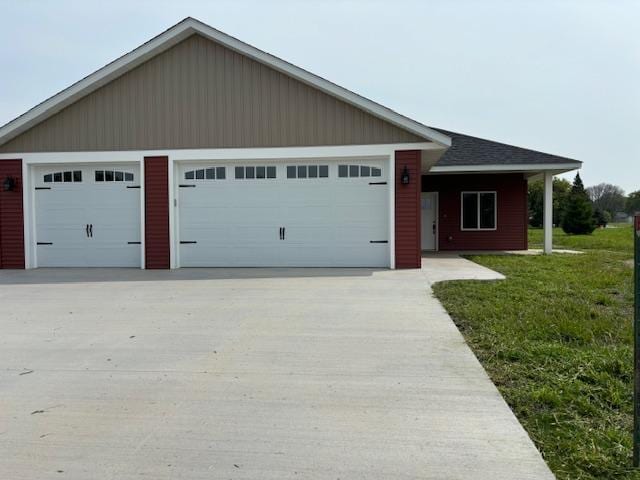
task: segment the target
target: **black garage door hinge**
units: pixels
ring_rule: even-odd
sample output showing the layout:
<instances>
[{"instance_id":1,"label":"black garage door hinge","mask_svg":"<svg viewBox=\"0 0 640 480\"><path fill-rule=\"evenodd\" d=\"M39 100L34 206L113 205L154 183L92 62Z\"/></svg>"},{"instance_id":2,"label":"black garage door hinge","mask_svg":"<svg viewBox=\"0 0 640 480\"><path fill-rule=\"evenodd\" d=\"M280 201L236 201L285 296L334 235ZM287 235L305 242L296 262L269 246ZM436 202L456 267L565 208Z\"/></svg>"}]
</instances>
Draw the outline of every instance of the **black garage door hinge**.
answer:
<instances>
[{"instance_id":1,"label":"black garage door hinge","mask_svg":"<svg viewBox=\"0 0 640 480\"><path fill-rule=\"evenodd\" d=\"M53 243L51 242L37 242L37 245L53 245Z\"/></svg>"},{"instance_id":2,"label":"black garage door hinge","mask_svg":"<svg viewBox=\"0 0 640 480\"><path fill-rule=\"evenodd\" d=\"M196 241L180 241L180 244L195 244L198 242Z\"/></svg>"},{"instance_id":3,"label":"black garage door hinge","mask_svg":"<svg viewBox=\"0 0 640 480\"><path fill-rule=\"evenodd\" d=\"M182 188L195 188L196 186L197 185L184 184L180 184L179 187Z\"/></svg>"},{"instance_id":4,"label":"black garage door hinge","mask_svg":"<svg viewBox=\"0 0 640 480\"><path fill-rule=\"evenodd\" d=\"M141 244L141 242L139 241L131 241L127 242L127 244L132 245L137 244Z\"/></svg>"},{"instance_id":5,"label":"black garage door hinge","mask_svg":"<svg viewBox=\"0 0 640 480\"><path fill-rule=\"evenodd\" d=\"M388 240L372 240L368 243L377 244L384 244L388 243Z\"/></svg>"},{"instance_id":6,"label":"black garage door hinge","mask_svg":"<svg viewBox=\"0 0 640 480\"><path fill-rule=\"evenodd\" d=\"M35 187L35 190L51 190L51 187Z\"/></svg>"},{"instance_id":7,"label":"black garage door hinge","mask_svg":"<svg viewBox=\"0 0 640 480\"><path fill-rule=\"evenodd\" d=\"M138 185L136 186L128 186L125 188L130 189L138 189L142 188Z\"/></svg>"},{"instance_id":8,"label":"black garage door hinge","mask_svg":"<svg viewBox=\"0 0 640 480\"><path fill-rule=\"evenodd\" d=\"M369 185L387 185L387 182L369 182Z\"/></svg>"}]
</instances>

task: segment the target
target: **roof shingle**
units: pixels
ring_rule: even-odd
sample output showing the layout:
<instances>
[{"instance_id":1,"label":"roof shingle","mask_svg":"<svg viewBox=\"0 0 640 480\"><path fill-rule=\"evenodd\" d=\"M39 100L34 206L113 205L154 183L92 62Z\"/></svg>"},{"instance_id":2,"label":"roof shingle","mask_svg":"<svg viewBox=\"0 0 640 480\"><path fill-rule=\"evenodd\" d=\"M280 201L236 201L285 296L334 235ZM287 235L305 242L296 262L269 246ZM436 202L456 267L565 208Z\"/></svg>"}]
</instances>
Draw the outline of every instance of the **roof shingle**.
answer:
<instances>
[{"instance_id":1,"label":"roof shingle","mask_svg":"<svg viewBox=\"0 0 640 480\"><path fill-rule=\"evenodd\" d=\"M437 166L460 166L469 165L473 166L484 165L527 165L538 164L543 165L576 163L578 168L581 162L577 160L514 146L466 135L437 128L430 127L452 138L452 145L438 161Z\"/></svg>"}]
</instances>

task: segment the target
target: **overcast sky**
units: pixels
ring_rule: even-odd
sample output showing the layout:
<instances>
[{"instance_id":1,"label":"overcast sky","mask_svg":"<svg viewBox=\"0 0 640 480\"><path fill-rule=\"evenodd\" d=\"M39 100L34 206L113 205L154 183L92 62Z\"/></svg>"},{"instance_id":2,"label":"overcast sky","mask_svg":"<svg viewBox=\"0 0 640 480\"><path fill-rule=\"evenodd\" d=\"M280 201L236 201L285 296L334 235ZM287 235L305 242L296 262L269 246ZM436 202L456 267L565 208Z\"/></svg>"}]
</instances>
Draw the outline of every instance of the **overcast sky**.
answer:
<instances>
[{"instance_id":1,"label":"overcast sky","mask_svg":"<svg viewBox=\"0 0 640 480\"><path fill-rule=\"evenodd\" d=\"M6 123L43 100L136 47L189 15L255 46L313 72L425 124L585 161L581 174L588 186L602 181L618 184L628 191L640 189L640 1L458 0L426 1L240 1L58 1L0 0L0 124Z\"/></svg>"}]
</instances>

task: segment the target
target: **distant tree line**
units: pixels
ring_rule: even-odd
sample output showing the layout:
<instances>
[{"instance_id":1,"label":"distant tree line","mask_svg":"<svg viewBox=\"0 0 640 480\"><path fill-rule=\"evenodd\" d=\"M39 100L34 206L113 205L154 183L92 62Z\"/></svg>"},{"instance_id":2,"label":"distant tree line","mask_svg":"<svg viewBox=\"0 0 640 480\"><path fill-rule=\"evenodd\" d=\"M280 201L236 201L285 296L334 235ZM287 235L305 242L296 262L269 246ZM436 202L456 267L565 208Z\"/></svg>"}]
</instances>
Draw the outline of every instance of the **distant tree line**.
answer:
<instances>
[{"instance_id":1,"label":"distant tree line","mask_svg":"<svg viewBox=\"0 0 640 480\"><path fill-rule=\"evenodd\" d=\"M606 183L602 183L585 188L579 174L575 177L573 184L564 179L554 177L553 184L553 224L562 227L566 233L581 234L590 233L597 227L604 227L610 222L626 215L632 215L640 212L640 189L625 196L624 190L618 186ZM530 226L541 227L543 223L544 186L542 180L529 183L529 212Z\"/></svg>"}]
</instances>

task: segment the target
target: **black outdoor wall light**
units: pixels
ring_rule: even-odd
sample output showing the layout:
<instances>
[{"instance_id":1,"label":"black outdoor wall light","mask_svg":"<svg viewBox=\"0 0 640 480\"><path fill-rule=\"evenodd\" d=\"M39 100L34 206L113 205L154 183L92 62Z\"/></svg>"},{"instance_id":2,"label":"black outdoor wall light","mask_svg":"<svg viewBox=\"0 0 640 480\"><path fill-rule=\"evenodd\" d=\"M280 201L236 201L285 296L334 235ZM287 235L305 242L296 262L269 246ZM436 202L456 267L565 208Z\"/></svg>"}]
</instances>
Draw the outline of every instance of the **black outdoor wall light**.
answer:
<instances>
[{"instance_id":1,"label":"black outdoor wall light","mask_svg":"<svg viewBox=\"0 0 640 480\"><path fill-rule=\"evenodd\" d=\"M4 192L5 191L10 191L14 190L15 186L16 183L14 178L7 176L9 177L6 177L2 184Z\"/></svg>"},{"instance_id":2,"label":"black outdoor wall light","mask_svg":"<svg viewBox=\"0 0 640 480\"><path fill-rule=\"evenodd\" d=\"M405 165L401 175L401 183L405 185L409 184L410 182L410 175L407 166Z\"/></svg>"}]
</instances>

